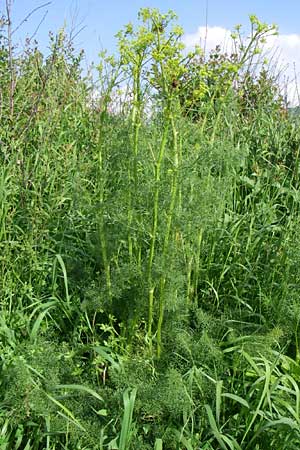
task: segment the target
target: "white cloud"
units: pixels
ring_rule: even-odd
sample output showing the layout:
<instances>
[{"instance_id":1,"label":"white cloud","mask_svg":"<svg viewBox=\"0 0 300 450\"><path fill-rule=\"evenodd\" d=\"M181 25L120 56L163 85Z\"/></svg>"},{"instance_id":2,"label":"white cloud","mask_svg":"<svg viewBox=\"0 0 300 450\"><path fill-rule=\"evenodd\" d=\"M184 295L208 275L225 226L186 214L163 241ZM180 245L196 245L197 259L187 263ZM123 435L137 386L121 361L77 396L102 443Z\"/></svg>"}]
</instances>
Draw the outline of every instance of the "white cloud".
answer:
<instances>
[{"instance_id":1,"label":"white cloud","mask_svg":"<svg viewBox=\"0 0 300 450\"><path fill-rule=\"evenodd\" d=\"M299 104L297 89L297 79L300 84L300 34L280 34L277 36L270 36L267 40L265 47L267 55L277 71L280 72L280 82L284 90L291 105ZM223 27L211 26L199 26L196 32L184 35L183 41L188 49L193 47L197 44L201 46L207 52L211 51L217 44L221 46L222 51L230 53L233 49L233 42L231 36L231 31Z\"/></svg>"},{"instance_id":2,"label":"white cloud","mask_svg":"<svg viewBox=\"0 0 300 450\"><path fill-rule=\"evenodd\" d=\"M226 51L230 51L232 46L231 31L221 27L216 26L210 27L200 26L195 33L188 34L184 34L183 41L187 48L191 48L195 46L195 45L199 45L208 52L213 49L218 45L221 45L222 50Z\"/></svg>"},{"instance_id":3,"label":"white cloud","mask_svg":"<svg viewBox=\"0 0 300 450\"><path fill-rule=\"evenodd\" d=\"M277 56L275 59L278 68L282 69L281 79L282 84L286 85L288 99L292 106L299 103L297 88L298 80L300 83L300 35L294 34L280 34L277 36L273 36L269 38L266 44L266 47Z\"/></svg>"}]
</instances>

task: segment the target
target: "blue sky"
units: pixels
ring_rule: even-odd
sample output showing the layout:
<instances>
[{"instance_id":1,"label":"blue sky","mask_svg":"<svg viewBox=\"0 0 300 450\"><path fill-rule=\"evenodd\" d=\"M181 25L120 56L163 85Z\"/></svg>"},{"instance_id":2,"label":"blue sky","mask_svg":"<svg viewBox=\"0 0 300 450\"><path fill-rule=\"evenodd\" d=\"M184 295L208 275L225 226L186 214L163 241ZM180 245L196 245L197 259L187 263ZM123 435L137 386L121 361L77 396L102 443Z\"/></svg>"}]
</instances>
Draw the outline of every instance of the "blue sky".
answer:
<instances>
[{"instance_id":1,"label":"blue sky","mask_svg":"<svg viewBox=\"0 0 300 450\"><path fill-rule=\"evenodd\" d=\"M18 43L24 42L26 36L31 36L40 24L36 37L43 52L47 47L49 30L56 31L66 23L69 29L75 26L75 31L82 29L75 41L75 45L78 50L84 47L87 65L93 61L97 62L99 50L106 49L111 53L115 51L116 42L114 36L125 24L136 20L138 10L142 7L157 7L162 11L173 10L179 15L179 21L189 38L187 42L196 43L203 34L207 14L208 35L209 47L215 46L222 37L238 23L248 26L248 14L255 14L263 21L269 23L275 23L279 26L280 36L273 45L279 46L284 62L290 65L289 78L293 77L295 63L297 71L300 75L300 0L164 0L52 0L50 5L35 12L19 29L13 36ZM30 12L48 0L13 0L13 18L14 26L18 25ZM4 12L5 0L0 0L0 11ZM42 23L40 22L47 10L47 14Z\"/></svg>"},{"instance_id":2,"label":"blue sky","mask_svg":"<svg viewBox=\"0 0 300 450\"><path fill-rule=\"evenodd\" d=\"M249 13L256 13L260 19L269 23L275 22L279 25L281 34L300 34L300 0L294 0L196 0L89 0L52 0L52 4L36 12L20 29L17 34L18 39L22 39L27 35L32 35L47 9L48 13L37 34L37 38L44 47L47 42L47 32L51 30L55 31L64 24L64 19L70 27L73 20L78 27L85 26L77 38L76 45L85 49L89 61L96 59L101 47L113 51L115 43L114 35L125 23L135 20L139 7L159 7L162 11L172 9L178 14L180 23L187 33L195 33L198 27L206 25L206 4L208 15L208 25L231 29L237 23L246 24ZM16 25L27 15L26 14L48 0L15 0L13 7L13 18ZM0 0L0 8L2 12L6 0Z\"/></svg>"}]
</instances>

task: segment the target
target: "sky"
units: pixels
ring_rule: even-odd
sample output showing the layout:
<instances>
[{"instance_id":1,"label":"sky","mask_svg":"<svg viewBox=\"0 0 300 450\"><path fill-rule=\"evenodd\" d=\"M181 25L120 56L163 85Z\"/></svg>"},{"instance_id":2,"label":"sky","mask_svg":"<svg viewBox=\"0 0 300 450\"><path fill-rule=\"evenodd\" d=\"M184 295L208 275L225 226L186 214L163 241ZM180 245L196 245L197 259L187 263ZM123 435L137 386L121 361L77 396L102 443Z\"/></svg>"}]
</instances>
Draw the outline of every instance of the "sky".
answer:
<instances>
[{"instance_id":1,"label":"sky","mask_svg":"<svg viewBox=\"0 0 300 450\"><path fill-rule=\"evenodd\" d=\"M135 22L138 10L143 7L155 7L164 12L172 8L177 14L179 23L185 31L184 42L191 46L199 42L205 35L207 40L206 48L211 48L227 39L235 24L242 24L246 30L249 23L248 14L256 14L260 20L271 24L276 23L279 27L279 36L267 43L270 47L275 47L280 60L280 67L287 67L286 76L289 80L289 92L290 102L295 95L295 73L300 72L300 0L150 0L52 0L50 4L40 8L48 0L14 0L12 10L13 29L17 27L31 12L38 8L17 30L14 34L15 41L19 43L21 49L25 38L34 35L43 51L47 50L49 30L55 32L65 24L76 34L75 45L76 49L84 48L86 56L86 64L89 65L92 61L97 62L99 51L106 49L111 53L116 51L116 45L115 34L128 22ZM0 0L0 13L5 12L5 0Z\"/></svg>"}]
</instances>

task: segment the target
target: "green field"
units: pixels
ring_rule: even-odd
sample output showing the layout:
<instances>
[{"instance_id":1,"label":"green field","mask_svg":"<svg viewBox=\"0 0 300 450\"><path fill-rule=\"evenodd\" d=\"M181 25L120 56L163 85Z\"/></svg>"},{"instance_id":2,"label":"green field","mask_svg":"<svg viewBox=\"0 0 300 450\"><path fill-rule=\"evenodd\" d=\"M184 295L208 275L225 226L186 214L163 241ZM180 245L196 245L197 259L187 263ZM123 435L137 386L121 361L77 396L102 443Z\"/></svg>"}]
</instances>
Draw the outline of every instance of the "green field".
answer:
<instances>
[{"instance_id":1,"label":"green field","mask_svg":"<svg viewBox=\"0 0 300 450\"><path fill-rule=\"evenodd\" d=\"M37 46L28 45L21 55L13 49L7 22L2 20L0 64L0 450L300 450L300 219L299 166L300 132L298 114L289 114L272 68L261 52L264 38L277 30L250 16L251 37L245 38L238 26L233 35L237 51L227 56L218 48L205 56L199 48L188 54L181 43L183 33L172 13L141 9L138 26L127 25L117 36L119 55L112 57L103 53L93 73L96 81L81 71L83 55L77 53L64 30L50 37L50 54L42 55Z\"/></svg>"}]
</instances>

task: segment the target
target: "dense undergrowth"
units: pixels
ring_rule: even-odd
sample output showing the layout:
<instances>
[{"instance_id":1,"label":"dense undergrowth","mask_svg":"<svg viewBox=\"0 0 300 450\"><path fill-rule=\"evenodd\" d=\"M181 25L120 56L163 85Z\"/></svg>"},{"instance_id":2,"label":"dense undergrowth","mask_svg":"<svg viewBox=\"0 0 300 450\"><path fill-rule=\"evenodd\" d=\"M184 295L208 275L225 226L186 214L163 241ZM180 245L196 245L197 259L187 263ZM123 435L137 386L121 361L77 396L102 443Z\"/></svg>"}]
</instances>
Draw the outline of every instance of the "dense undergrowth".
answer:
<instances>
[{"instance_id":1,"label":"dense undergrowth","mask_svg":"<svg viewBox=\"0 0 300 450\"><path fill-rule=\"evenodd\" d=\"M218 450L285 450L300 449L299 268L300 260L299 215L299 154L300 132L297 117L289 115L267 63L261 62L261 71L252 72L263 39L276 30L251 17L251 37L244 40L238 27L235 33L236 50L228 57L218 49L205 58L198 49L188 55L181 46L181 32L172 13L162 15L156 10L141 10L142 27L135 29L129 24L118 36L119 58L102 56L96 88L80 71L82 55L77 55L64 32L50 36L51 53L45 57L31 43L20 57L3 34L10 25L3 19L0 58L1 112L0 151L0 346L0 450L116 449L125 450Z\"/></svg>"}]
</instances>

